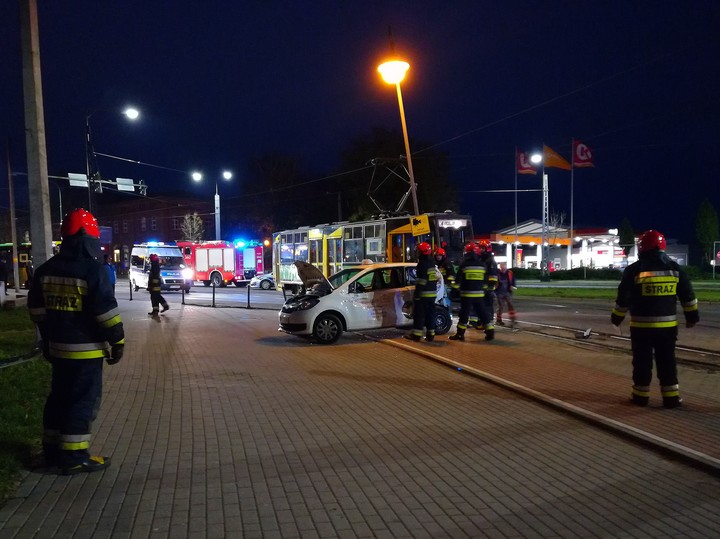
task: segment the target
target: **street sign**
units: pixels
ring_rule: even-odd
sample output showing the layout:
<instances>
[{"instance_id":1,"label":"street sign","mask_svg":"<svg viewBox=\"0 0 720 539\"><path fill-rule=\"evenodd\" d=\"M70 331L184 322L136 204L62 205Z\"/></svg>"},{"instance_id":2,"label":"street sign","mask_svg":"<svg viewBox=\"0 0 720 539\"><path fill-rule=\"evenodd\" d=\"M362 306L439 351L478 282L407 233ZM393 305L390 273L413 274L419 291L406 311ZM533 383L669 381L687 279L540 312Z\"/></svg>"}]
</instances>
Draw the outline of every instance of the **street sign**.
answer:
<instances>
[{"instance_id":1,"label":"street sign","mask_svg":"<svg viewBox=\"0 0 720 539\"><path fill-rule=\"evenodd\" d=\"M79 187L88 188L88 182L86 174L72 173L68 173L69 185L72 187Z\"/></svg>"}]
</instances>

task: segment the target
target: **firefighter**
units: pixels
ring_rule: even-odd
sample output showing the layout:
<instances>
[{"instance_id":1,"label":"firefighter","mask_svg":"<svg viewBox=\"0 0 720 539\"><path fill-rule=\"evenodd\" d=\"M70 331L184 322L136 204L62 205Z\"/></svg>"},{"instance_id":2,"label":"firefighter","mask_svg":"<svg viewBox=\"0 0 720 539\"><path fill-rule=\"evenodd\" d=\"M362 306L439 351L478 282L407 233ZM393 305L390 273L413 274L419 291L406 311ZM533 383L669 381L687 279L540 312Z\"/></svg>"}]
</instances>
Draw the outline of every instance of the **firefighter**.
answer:
<instances>
[{"instance_id":1,"label":"firefighter","mask_svg":"<svg viewBox=\"0 0 720 539\"><path fill-rule=\"evenodd\" d=\"M148 285L147 289L150 293L152 310L147 314L151 316L158 316L160 312L164 312L168 310L169 306L167 302L161 294L161 279L159 258L157 254L153 253L149 255L150 265L150 271L148 277ZM162 311L159 311L159 306L162 305Z\"/></svg>"},{"instance_id":2,"label":"firefighter","mask_svg":"<svg viewBox=\"0 0 720 539\"><path fill-rule=\"evenodd\" d=\"M459 289L460 297L460 309L456 332L448 339L463 341L468 324L478 324L479 320L487 321L484 305L485 290L487 283L485 266L479 258L480 250L478 245L472 242L465 245L463 259L458 270L454 286ZM485 330L485 340L489 341L494 339L494 327Z\"/></svg>"},{"instance_id":3,"label":"firefighter","mask_svg":"<svg viewBox=\"0 0 720 539\"><path fill-rule=\"evenodd\" d=\"M91 456L89 450L91 425L96 416L101 401L103 361L112 366L122 359L124 347L124 330L107 272L98 259L101 255L98 224L93 215L82 209L75 209L67 213L61 224L62 241L59 253L36 269L28 296L28 305L31 317L38 327L43 354L52 364L51 390L46 402L43 420L44 426L43 449L46 464L59 467L62 474L67 475L101 470L110 465L109 457Z\"/></svg>"},{"instance_id":4,"label":"firefighter","mask_svg":"<svg viewBox=\"0 0 720 539\"><path fill-rule=\"evenodd\" d=\"M640 236L638 244L638 260L626 268L618 289L616 304L611 315L611 323L617 327L621 324L628 310L630 311L630 330L633 358L633 382L631 400L635 405L648 406L653 364L653 352L664 408L676 408L682 404L678 383L675 355L675 344L678 332L676 310L676 303L679 296L687 327L692 327L699 322L698 306L691 282L685 272L665 254L666 241L663 235L655 230L648 230Z\"/></svg>"},{"instance_id":5,"label":"firefighter","mask_svg":"<svg viewBox=\"0 0 720 539\"><path fill-rule=\"evenodd\" d=\"M484 301L484 312L485 318L480 320L481 324L478 324L478 329L492 330L494 334L493 318L494 308L495 291L498 285L498 268L492 250L492 246L489 240L479 240L478 245L480 253L479 257L486 269L486 281Z\"/></svg>"},{"instance_id":6,"label":"firefighter","mask_svg":"<svg viewBox=\"0 0 720 539\"><path fill-rule=\"evenodd\" d=\"M433 342L435 335L435 303L437 294L438 274L432 255L432 246L427 242L422 242L417 245L418 257L418 263L416 267L416 279L413 300L413 331L404 337L414 341L421 341L424 329L426 341Z\"/></svg>"},{"instance_id":7,"label":"firefighter","mask_svg":"<svg viewBox=\"0 0 720 539\"><path fill-rule=\"evenodd\" d=\"M445 248L437 247L434 252L435 263L443 277L446 286L452 287L452 285L455 279L455 270L451 261L447 259Z\"/></svg>"}]
</instances>

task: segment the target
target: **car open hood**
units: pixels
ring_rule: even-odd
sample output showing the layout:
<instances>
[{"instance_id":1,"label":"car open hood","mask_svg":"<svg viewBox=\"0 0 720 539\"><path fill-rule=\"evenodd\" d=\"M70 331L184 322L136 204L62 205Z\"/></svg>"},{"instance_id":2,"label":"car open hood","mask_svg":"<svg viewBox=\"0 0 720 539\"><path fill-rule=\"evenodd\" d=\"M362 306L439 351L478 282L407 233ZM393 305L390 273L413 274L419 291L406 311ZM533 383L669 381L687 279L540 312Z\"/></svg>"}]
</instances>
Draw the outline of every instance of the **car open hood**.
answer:
<instances>
[{"instance_id":1,"label":"car open hood","mask_svg":"<svg viewBox=\"0 0 720 539\"><path fill-rule=\"evenodd\" d=\"M297 269L299 277L303 283L304 287L309 290L318 284L315 288L321 288L329 290L327 291L332 291L333 287L327 279L317 267L304 261L295 261L294 264Z\"/></svg>"}]
</instances>

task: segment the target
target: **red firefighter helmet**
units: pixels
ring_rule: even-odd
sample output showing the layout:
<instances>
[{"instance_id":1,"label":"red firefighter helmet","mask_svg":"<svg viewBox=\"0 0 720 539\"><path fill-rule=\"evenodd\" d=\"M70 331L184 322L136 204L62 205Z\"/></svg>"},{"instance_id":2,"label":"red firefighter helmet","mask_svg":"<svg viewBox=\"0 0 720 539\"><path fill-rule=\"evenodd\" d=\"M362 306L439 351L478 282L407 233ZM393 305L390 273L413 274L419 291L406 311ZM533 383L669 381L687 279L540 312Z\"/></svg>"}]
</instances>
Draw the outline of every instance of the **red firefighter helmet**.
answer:
<instances>
[{"instance_id":1,"label":"red firefighter helmet","mask_svg":"<svg viewBox=\"0 0 720 539\"><path fill-rule=\"evenodd\" d=\"M61 226L61 235L63 239L76 235L83 231L89 236L97 239L100 235L98 224L96 218L89 212L81 208L77 208L68 212L63 219Z\"/></svg>"},{"instance_id":2,"label":"red firefighter helmet","mask_svg":"<svg viewBox=\"0 0 720 539\"><path fill-rule=\"evenodd\" d=\"M445 257L446 255L446 251L442 247L438 247L437 249L436 247L435 253L434 253L436 257L438 256Z\"/></svg>"},{"instance_id":3,"label":"red firefighter helmet","mask_svg":"<svg viewBox=\"0 0 720 539\"><path fill-rule=\"evenodd\" d=\"M492 252L492 246L490 241L486 239L482 239L484 240L481 240L477 243L479 248L480 248L481 252Z\"/></svg>"},{"instance_id":4,"label":"red firefighter helmet","mask_svg":"<svg viewBox=\"0 0 720 539\"><path fill-rule=\"evenodd\" d=\"M476 246L478 245L473 242L468 242L464 247L464 252L467 253L475 252L476 254L478 251L478 247Z\"/></svg>"},{"instance_id":5,"label":"red firefighter helmet","mask_svg":"<svg viewBox=\"0 0 720 539\"><path fill-rule=\"evenodd\" d=\"M655 230L648 230L641 235L638 242L639 253L641 253L655 249L662 251L666 250L666 240L663 234Z\"/></svg>"},{"instance_id":6,"label":"red firefighter helmet","mask_svg":"<svg viewBox=\"0 0 720 539\"><path fill-rule=\"evenodd\" d=\"M424 255L428 255L431 254L432 250L430 243L426 242L422 242L418 244L417 248L420 253Z\"/></svg>"},{"instance_id":7,"label":"red firefighter helmet","mask_svg":"<svg viewBox=\"0 0 720 539\"><path fill-rule=\"evenodd\" d=\"M152 253L151 255L150 253L149 260L152 262L159 262L159 257L156 253Z\"/></svg>"}]
</instances>

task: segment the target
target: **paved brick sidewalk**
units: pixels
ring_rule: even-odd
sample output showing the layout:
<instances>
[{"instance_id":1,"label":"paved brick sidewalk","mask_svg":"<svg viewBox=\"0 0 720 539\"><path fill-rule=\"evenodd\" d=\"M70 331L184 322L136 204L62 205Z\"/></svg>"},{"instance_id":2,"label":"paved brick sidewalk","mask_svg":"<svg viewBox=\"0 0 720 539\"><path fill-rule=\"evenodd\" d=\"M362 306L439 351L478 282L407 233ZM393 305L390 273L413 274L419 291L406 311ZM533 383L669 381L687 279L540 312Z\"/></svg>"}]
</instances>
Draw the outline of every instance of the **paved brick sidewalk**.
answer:
<instances>
[{"instance_id":1,"label":"paved brick sidewalk","mask_svg":"<svg viewBox=\"0 0 720 539\"><path fill-rule=\"evenodd\" d=\"M180 307L179 296L167 295L172 309L157 320L146 317L150 301L140 293L137 301L120 301L129 337L123 362L106 370L104 400L92 444L93 451L113 457L113 464L106 472L64 478L46 469L26 473L13 499L0 512L0 538L111 538L320 537L710 537L720 529L719 478L507 390L404 350L395 331L391 345L349 335L335 346L321 346L276 332L277 314L269 311ZM516 380L601 412L624 409L641 427L666 417L695 417L700 399L713 391L698 378L696 398L690 373L682 373L688 407L680 411L638 410L621 405L630 384L620 371L627 359L538 340L525 334L500 334L496 342L436 343L433 351ZM572 384L556 384L571 371ZM708 416L705 435L714 428Z\"/></svg>"},{"instance_id":2,"label":"paved brick sidewalk","mask_svg":"<svg viewBox=\"0 0 720 539\"><path fill-rule=\"evenodd\" d=\"M720 369L710 370L679 365L679 378L684 404L680 409L666 410L662 407L658 381L653 379L651 407L640 408L629 403L631 380L631 358L629 353L598 351L590 342L586 345L580 340L574 346L528 334L512 333L500 329L496 341L485 343L483 333L469 330L467 342L456 343L441 339L431 345L419 343L410 345L403 341L392 342L396 346L411 347L434 359L459 368L606 427L710 469L720 476Z\"/></svg>"}]
</instances>

